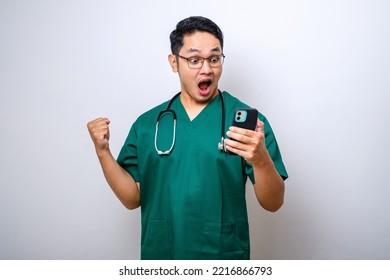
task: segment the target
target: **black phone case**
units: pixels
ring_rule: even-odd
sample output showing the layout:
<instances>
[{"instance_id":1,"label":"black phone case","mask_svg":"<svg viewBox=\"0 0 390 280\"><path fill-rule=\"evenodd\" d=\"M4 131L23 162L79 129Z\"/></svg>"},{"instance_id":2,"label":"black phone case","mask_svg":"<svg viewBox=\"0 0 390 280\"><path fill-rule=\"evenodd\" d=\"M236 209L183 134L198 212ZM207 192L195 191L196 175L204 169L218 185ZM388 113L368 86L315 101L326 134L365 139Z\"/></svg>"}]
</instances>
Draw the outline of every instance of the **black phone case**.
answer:
<instances>
[{"instance_id":1,"label":"black phone case","mask_svg":"<svg viewBox=\"0 0 390 280\"><path fill-rule=\"evenodd\" d=\"M258 113L257 109L251 108L237 108L234 113L232 122L232 126L240 127L246 129L255 130L256 128L257 121L258 117ZM241 111L246 111L247 113L245 121L238 121L237 118L237 114ZM228 152L229 154L234 155L236 154L229 151Z\"/></svg>"},{"instance_id":2,"label":"black phone case","mask_svg":"<svg viewBox=\"0 0 390 280\"><path fill-rule=\"evenodd\" d=\"M235 126L247 129L254 130L256 129L257 120L258 116L258 112L257 109L251 108L239 108L235 110L233 117L232 125ZM238 121L237 118L237 114L242 111L246 111L247 113L246 120L244 121Z\"/></svg>"}]
</instances>

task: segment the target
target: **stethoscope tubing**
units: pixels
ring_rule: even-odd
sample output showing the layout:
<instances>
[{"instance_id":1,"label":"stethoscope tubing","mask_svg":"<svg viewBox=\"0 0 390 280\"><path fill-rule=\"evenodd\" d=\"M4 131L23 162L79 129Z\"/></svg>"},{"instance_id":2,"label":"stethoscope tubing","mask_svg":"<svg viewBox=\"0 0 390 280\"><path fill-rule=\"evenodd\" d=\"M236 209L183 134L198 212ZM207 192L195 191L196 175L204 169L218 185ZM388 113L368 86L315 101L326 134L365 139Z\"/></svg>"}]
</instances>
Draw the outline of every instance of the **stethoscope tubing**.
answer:
<instances>
[{"instance_id":1,"label":"stethoscope tubing","mask_svg":"<svg viewBox=\"0 0 390 280\"><path fill-rule=\"evenodd\" d=\"M176 125L177 119L175 111L171 109L171 106L173 102L181 93L182 92L179 92L171 98L166 108L160 111L158 115L156 123L155 136L154 143L156 152L160 155L169 155L173 149L175 144L176 136ZM169 149L165 151L162 151L158 149L157 144L158 132L160 120L161 118L164 114L172 114L174 127L173 128L173 138L172 143ZM225 109L224 98L222 92L218 89L218 93L221 99L221 109L222 113L221 130L221 140L218 144L218 149L221 151L226 152L226 147L224 142L225 130Z\"/></svg>"}]
</instances>

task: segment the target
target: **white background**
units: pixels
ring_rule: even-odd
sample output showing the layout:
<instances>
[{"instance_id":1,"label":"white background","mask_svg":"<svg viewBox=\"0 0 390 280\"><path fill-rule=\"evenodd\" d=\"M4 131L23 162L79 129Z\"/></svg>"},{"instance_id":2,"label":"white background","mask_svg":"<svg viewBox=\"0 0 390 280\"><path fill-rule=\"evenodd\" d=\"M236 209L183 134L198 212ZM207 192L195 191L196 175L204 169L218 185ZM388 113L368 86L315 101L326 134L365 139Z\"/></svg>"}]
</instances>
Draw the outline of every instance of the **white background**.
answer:
<instances>
[{"instance_id":1,"label":"white background","mask_svg":"<svg viewBox=\"0 0 390 280\"><path fill-rule=\"evenodd\" d=\"M261 0L225 1L200 0L196 1L88 1L0 0L0 259L138 259L140 247L140 210L128 211L121 205L105 182L86 127L88 120L104 115L111 119L111 150L117 155L133 122L139 114L168 99L179 90L179 81L168 65L169 34L179 20L191 15L203 15L215 21L224 32L226 61L220 87L260 110L270 121L278 140L290 177L286 182L286 203L278 213L269 213L260 208L255 200L252 186L248 184L248 201L253 259L389 259L390 255L389 150L390 38L390 2L384 0L272 1Z\"/></svg>"}]
</instances>

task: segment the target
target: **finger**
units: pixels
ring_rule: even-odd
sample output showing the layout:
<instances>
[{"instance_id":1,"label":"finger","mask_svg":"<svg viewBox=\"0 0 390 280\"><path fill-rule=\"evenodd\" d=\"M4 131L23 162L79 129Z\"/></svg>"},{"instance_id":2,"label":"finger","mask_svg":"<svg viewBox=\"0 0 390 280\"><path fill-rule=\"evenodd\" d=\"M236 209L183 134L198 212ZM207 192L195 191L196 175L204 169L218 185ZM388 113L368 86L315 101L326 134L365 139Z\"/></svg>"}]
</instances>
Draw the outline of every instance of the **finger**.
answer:
<instances>
[{"instance_id":1,"label":"finger","mask_svg":"<svg viewBox=\"0 0 390 280\"><path fill-rule=\"evenodd\" d=\"M236 127L235 126L231 126L233 127L230 127L226 134L227 134L227 136L238 141L242 142L246 142L250 141L250 138L258 137L255 135L258 135L257 128L254 130Z\"/></svg>"},{"instance_id":2,"label":"finger","mask_svg":"<svg viewBox=\"0 0 390 280\"><path fill-rule=\"evenodd\" d=\"M241 151L239 148L239 142L233 140L227 139L225 139L225 145L227 150L235 154L240 155Z\"/></svg>"},{"instance_id":3,"label":"finger","mask_svg":"<svg viewBox=\"0 0 390 280\"><path fill-rule=\"evenodd\" d=\"M92 136L97 139L101 139L108 138L109 134L109 126L110 120L107 118L98 118L88 123L88 128L90 132L91 136Z\"/></svg>"},{"instance_id":4,"label":"finger","mask_svg":"<svg viewBox=\"0 0 390 280\"><path fill-rule=\"evenodd\" d=\"M101 125L102 124L106 125L110 124L110 120L107 118L99 118L97 119L93 122L97 125Z\"/></svg>"},{"instance_id":5,"label":"finger","mask_svg":"<svg viewBox=\"0 0 390 280\"><path fill-rule=\"evenodd\" d=\"M231 133L238 134L245 136L252 137L253 133L255 132L254 130L242 128L234 126L230 126L232 127L229 127L229 131L228 132L230 131Z\"/></svg>"},{"instance_id":6,"label":"finger","mask_svg":"<svg viewBox=\"0 0 390 280\"><path fill-rule=\"evenodd\" d=\"M102 123L109 124L110 124L110 120L107 118L98 118L96 119L95 119L87 123L87 127L90 128L92 128Z\"/></svg>"},{"instance_id":7,"label":"finger","mask_svg":"<svg viewBox=\"0 0 390 280\"><path fill-rule=\"evenodd\" d=\"M263 122L258 119L257 121L256 130L258 132L264 133L264 122Z\"/></svg>"},{"instance_id":8,"label":"finger","mask_svg":"<svg viewBox=\"0 0 390 280\"><path fill-rule=\"evenodd\" d=\"M249 152L246 150L247 146L239 142L227 139L225 139L225 142L227 150L246 159L248 158Z\"/></svg>"},{"instance_id":9,"label":"finger","mask_svg":"<svg viewBox=\"0 0 390 280\"><path fill-rule=\"evenodd\" d=\"M110 124L110 120L107 118L103 118L103 120L107 123L105 124Z\"/></svg>"},{"instance_id":10,"label":"finger","mask_svg":"<svg viewBox=\"0 0 390 280\"><path fill-rule=\"evenodd\" d=\"M241 142L246 142L246 139L249 137L241 133L237 132L236 132L233 130L228 130L230 131L226 131L228 132L226 133L229 138L236 141Z\"/></svg>"}]
</instances>

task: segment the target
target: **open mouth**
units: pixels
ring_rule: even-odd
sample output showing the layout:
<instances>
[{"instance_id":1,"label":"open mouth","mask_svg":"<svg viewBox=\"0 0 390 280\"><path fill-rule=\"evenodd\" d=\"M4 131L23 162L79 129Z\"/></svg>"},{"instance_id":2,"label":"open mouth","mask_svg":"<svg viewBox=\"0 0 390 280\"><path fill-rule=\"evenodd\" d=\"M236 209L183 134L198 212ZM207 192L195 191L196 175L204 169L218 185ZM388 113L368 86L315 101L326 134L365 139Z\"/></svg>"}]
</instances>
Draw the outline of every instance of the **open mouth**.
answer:
<instances>
[{"instance_id":1,"label":"open mouth","mask_svg":"<svg viewBox=\"0 0 390 280\"><path fill-rule=\"evenodd\" d=\"M202 95L205 95L209 93L211 88L212 81L210 80L203 80L205 81L201 81L198 85L199 90Z\"/></svg>"}]
</instances>

